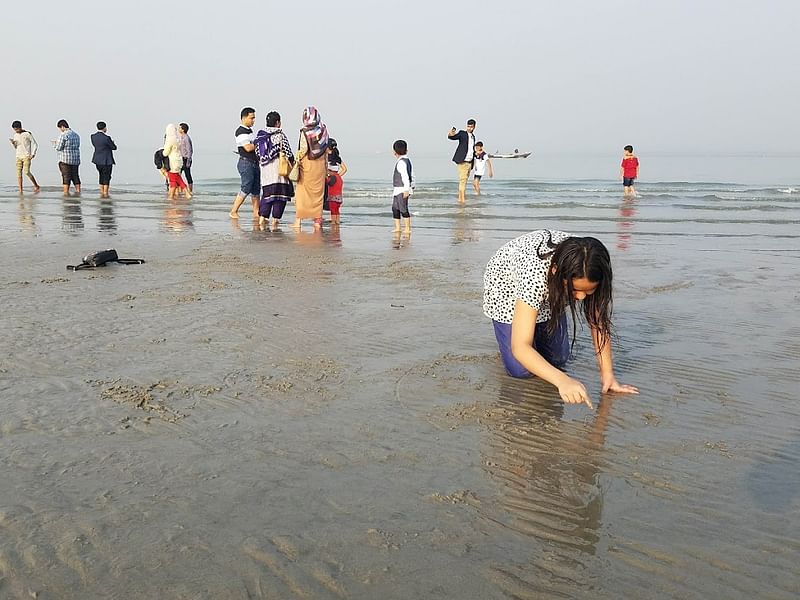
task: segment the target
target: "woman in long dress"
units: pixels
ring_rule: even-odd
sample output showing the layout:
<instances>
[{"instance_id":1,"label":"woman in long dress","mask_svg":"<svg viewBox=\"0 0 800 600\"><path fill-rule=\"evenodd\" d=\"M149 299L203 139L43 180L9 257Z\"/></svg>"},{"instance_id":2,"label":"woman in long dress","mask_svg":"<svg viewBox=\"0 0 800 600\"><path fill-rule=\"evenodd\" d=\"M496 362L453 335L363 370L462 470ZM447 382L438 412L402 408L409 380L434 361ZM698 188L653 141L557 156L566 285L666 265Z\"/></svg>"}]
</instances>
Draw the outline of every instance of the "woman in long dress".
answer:
<instances>
[{"instance_id":1,"label":"woman in long dress","mask_svg":"<svg viewBox=\"0 0 800 600\"><path fill-rule=\"evenodd\" d=\"M294 196L294 189L291 181L285 176L279 175L280 154L283 153L290 164L294 163L294 156L287 138L281 128L281 118L279 113L272 111L267 114L266 121L266 129L258 131L254 142L255 150L259 160L262 191L259 207L259 226L271 225L272 230L277 229L287 203Z\"/></svg>"},{"instance_id":2,"label":"woman in long dress","mask_svg":"<svg viewBox=\"0 0 800 600\"><path fill-rule=\"evenodd\" d=\"M303 110L303 126L300 137L299 150L297 156L299 163L299 176L296 192L296 215L293 227L300 228L303 219L313 218L315 228L320 228L322 223L322 214L326 175L327 175L326 152L328 144L328 136L327 127L322 121L318 111L315 106L310 106Z\"/></svg>"}]
</instances>

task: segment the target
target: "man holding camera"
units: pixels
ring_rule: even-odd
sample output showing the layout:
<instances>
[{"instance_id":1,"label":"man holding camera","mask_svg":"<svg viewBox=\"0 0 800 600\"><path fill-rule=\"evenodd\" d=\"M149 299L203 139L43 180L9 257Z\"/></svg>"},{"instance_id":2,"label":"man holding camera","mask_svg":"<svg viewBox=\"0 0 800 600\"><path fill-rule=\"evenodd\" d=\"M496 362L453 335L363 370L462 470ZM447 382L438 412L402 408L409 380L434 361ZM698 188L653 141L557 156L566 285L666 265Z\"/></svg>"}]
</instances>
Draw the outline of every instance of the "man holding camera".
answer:
<instances>
[{"instance_id":1,"label":"man holding camera","mask_svg":"<svg viewBox=\"0 0 800 600\"><path fill-rule=\"evenodd\" d=\"M473 165L475 140L474 132L477 122L473 119L468 119L466 126L466 130L457 130L456 127L452 127L448 135L448 139L458 141L458 146L455 152L452 160L457 166L459 178L458 197L459 203L465 203L465 196L468 177Z\"/></svg>"}]
</instances>

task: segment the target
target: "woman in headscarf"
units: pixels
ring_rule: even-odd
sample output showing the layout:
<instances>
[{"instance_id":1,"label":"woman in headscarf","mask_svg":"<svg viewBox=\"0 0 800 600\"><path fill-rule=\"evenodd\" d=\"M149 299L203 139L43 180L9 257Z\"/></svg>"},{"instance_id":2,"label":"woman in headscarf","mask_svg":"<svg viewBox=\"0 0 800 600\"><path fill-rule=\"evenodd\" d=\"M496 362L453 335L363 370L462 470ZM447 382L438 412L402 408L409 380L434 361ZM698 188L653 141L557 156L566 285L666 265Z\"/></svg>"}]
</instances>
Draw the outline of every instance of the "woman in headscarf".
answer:
<instances>
[{"instance_id":1,"label":"woman in headscarf","mask_svg":"<svg viewBox=\"0 0 800 600\"><path fill-rule=\"evenodd\" d=\"M170 124L166 126L164 147L162 152L163 156L168 158L169 166L169 172L167 173L168 185L168 198L173 199L176 197L176 188L183 190L186 198L191 198L191 194L182 178L181 173L183 162L180 149L180 143L178 137L178 130L176 124Z\"/></svg>"},{"instance_id":2,"label":"woman in headscarf","mask_svg":"<svg viewBox=\"0 0 800 600\"><path fill-rule=\"evenodd\" d=\"M267 114L266 121L266 129L258 131L254 142L255 150L259 160L262 191L259 207L259 226L270 225L273 230L278 227L287 203L294 196L294 188L288 177L279 175L280 154L283 153L290 164L294 163L294 156L287 138L281 128L281 118L278 112L272 111Z\"/></svg>"},{"instance_id":3,"label":"woman in headscarf","mask_svg":"<svg viewBox=\"0 0 800 600\"><path fill-rule=\"evenodd\" d=\"M328 144L328 136L327 127L322 121L318 111L314 106L309 106L303 112L303 126L301 131L298 155L300 177L297 184L296 197L296 216L293 227L300 227L303 219L309 218L313 219L315 228L320 228L322 223L322 213L327 171L326 151Z\"/></svg>"}]
</instances>

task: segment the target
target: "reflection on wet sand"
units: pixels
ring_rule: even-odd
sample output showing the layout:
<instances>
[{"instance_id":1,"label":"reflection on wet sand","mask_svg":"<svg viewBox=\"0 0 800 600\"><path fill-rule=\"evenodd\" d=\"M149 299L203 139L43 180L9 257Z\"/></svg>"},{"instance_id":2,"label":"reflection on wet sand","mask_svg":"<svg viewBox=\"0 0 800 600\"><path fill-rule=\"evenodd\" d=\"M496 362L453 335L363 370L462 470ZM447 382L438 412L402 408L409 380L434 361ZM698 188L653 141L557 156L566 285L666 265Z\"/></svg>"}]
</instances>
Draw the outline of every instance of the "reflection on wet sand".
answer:
<instances>
[{"instance_id":1,"label":"reflection on wet sand","mask_svg":"<svg viewBox=\"0 0 800 600\"><path fill-rule=\"evenodd\" d=\"M304 231L292 228L294 229L296 242L300 245L305 246L321 246L324 242L322 229L317 229L310 231Z\"/></svg>"},{"instance_id":2,"label":"reflection on wet sand","mask_svg":"<svg viewBox=\"0 0 800 600\"><path fill-rule=\"evenodd\" d=\"M569 594L586 585L578 568L587 564L587 557L596 555L599 539L604 496L599 481L603 444L613 397L604 396L594 417L588 423L564 420L564 405L553 397L549 384L535 380L521 381L505 378L501 385L495 414L497 419L490 428L484 464L491 477L497 484L497 502L488 507L486 516L512 530L540 541L546 550L547 560L543 562L541 548L511 565L499 565L496 580L500 586L511 575L519 584L522 579L533 594Z\"/></svg>"},{"instance_id":3,"label":"reflection on wet sand","mask_svg":"<svg viewBox=\"0 0 800 600\"><path fill-rule=\"evenodd\" d=\"M342 246L341 228L339 224L331 224L330 229L325 232L325 237L330 246Z\"/></svg>"},{"instance_id":4,"label":"reflection on wet sand","mask_svg":"<svg viewBox=\"0 0 800 600\"><path fill-rule=\"evenodd\" d=\"M62 207L63 211L62 218L62 229L67 232L73 234L77 234L83 231L84 227L81 203L80 199L71 197L62 199Z\"/></svg>"},{"instance_id":5,"label":"reflection on wet sand","mask_svg":"<svg viewBox=\"0 0 800 600\"><path fill-rule=\"evenodd\" d=\"M182 233L188 231L193 230L194 226L193 221L192 206L189 200L178 198L167 201L162 222L162 226L165 231L175 233Z\"/></svg>"},{"instance_id":6,"label":"reflection on wet sand","mask_svg":"<svg viewBox=\"0 0 800 600\"><path fill-rule=\"evenodd\" d=\"M113 202L110 198L105 200L101 200L98 213L98 231L113 232L117 230L117 225L114 212Z\"/></svg>"},{"instance_id":7,"label":"reflection on wet sand","mask_svg":"<svg viewBox=\"0 0 800 600\"><path fill-rule=\"evenodd\" d=\"M636 197L630 196L626 196L621 202L619 209L619 214L620 218L617 222L617 248L623 251L627 250L630 245L634 223L633 219L636 214Z\"/></svg>"},{"instance_id":8,"label":"reflection on wet sand","mask_svg":"<svg viewBox=\"0 0 800 600\"><path fill-rule=\"evenodd\" d=\"M392 237L392 249L401 249L410 245L411 233L407 232L393 232Z\"/></svg>"},{"instance_id":9,"label":"reflection on wet sand","mask_svg":"<svg viewBox=\"0 0 800 600\"><path fill-rule=\"evenodd\" d=\"M465 242L478 242L480 239L479 233L473 221L467 213L465 207L460 206L454 220L452 245L456 245Z\"/></svg>"},{"instance_id":10,"label":"reflection on wet sand","mask_svg":"<svg viewBox=\"0 0 800 600\"><path fill-rule=\"evenodd\" d=\"M19 222L23 231L31 233L37 233L37 228L34 214L35 202L33 199L23 197L20 200L19 205L18 216Z\"/></svg>"}]
</instances>

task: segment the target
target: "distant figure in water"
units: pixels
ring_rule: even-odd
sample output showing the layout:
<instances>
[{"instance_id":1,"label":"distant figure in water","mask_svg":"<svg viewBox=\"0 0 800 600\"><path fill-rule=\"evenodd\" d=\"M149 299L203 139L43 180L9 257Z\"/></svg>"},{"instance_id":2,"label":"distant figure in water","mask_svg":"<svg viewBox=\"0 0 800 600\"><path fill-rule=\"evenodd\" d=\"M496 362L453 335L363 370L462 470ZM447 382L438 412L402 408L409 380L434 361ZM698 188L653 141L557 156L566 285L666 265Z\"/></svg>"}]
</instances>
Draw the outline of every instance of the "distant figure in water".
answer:
<instances>
[{"instance_id":1,"label":"distant figure in water","mask_svg":"<svg viewBox=\"0 0 800 600\"><path fill-rule=\"evenodd\" d=\"M16 168L18 189L21 195L23 192L23 173L28 177L33 185L34 193L40 192L40 187L31 171L31 162L35 158L38 151L38 144L30 132L24 130L20 121L14 120L11 126L14 132L14 136L8 140L15 149Z\"/></svg>"},{"instance_id":2,"label":"distant figure in water","mask_svg":"<svg viewBox=\"0 0 800 600\"><path fill-rule=\"evenodd\" d=\"M409 210L409 200L414 188L413 166L408 156L408 146L405 140L398 139L393 144L393 154L397 160L393 172L393 197L392 210L394 222L394 234L399 235L401 231L401 221L405 219L404 230L406 235L410 235L411 229L411 216Z\"/></svg>"},{"instance_id":3,"label":"distant figure in water","mask_svg":"<svg viewBox=\"0 0 800 600\"><path fill-rule=\"evenodd\" d=\"M611 340L612 284L612 270L608 251L600 241L591 237L573 237L563 231L537 230L521 236L505 244L490 259L484 275L484 314L492 320L503 363L509 375L519 378L538 376L556 387L562 400L567 403L586 403L591 409L592 405L585 386L561 370L570 356L572 347L567 330L567 308L572 314L572 344L574 344L578 310L582 313L591 330L600 375L602 392L638 393L638 388L618 383L613 370Z\"/></svg>"},{"instance_id":4,"label":"distant figure in water","mask_svg":"<svg viewBox=\"0 0 800 600\"><path fill-rule=\"evenodd\" d=\"M168 199L176 199L179 190L183 191L184 194L187 199L193 197L181 175L183 163L180 151L180 143L178 137L178 129L176 125L172 124L168 124L165 131L165 138L164 147L162 151L163 156L168 159L168 169L167 173L168 189Z\"/></svg>"},{"instance_id":5,"label":"distant figure in water","mask_svg":"<svg viewBox=\"0 0 800 600\"><path fill-rule=\"evenodd\" d=\"M474 152L475 138L474 131L476 127L476 123L475 119L468 119L465 130L458 130L453 126L448 134L448 139L459 142L457 148L453 156L452 160L457 166L459 179L458 188L458 202L464 205L465 201L466 187L470 171L472 170L474 159Z\"/></svg>"},{"instance_id":6,"label":"distant figure in water","mask_svg":"<svg viewBox=\"0 0 800 600\"><path fill-rule=\"evenodd\" d=\"M481 194L480 184L481 178L488 169L488 175L491 179L493 176L493 167L489 155L483 150L483 141L479 141L475 144L474 153L474 164L473 187L477 195Z\"/></svg>"},{"instance_id":7,"label":"distant figure in water","mask_svg":"<svg viewBox=\"0 0 800 600\"><path fill-rule=\"evenodd\" d=\"M634 182L639 175L639 160L633 153L633 145L625 145L623 157L621 164L621 168L620 175L623 182L624 192L624 196L635 195Z\"/></svg>"}]
</instances>

